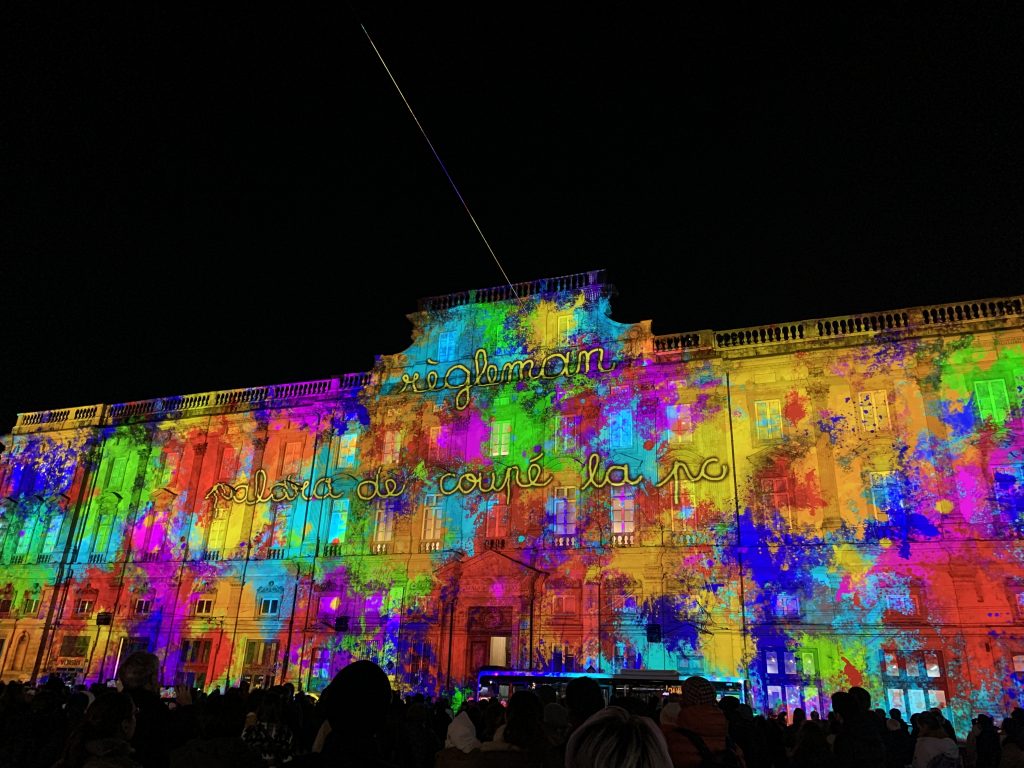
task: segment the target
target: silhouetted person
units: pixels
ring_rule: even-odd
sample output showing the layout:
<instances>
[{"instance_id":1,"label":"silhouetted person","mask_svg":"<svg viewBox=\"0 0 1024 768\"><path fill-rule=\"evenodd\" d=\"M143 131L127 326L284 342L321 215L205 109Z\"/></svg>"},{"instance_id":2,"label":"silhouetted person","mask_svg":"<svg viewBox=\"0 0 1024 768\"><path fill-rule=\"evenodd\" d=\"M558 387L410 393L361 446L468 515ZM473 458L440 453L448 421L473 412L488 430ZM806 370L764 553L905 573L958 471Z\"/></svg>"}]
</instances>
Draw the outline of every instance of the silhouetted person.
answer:
<instances>
[{"instance_id":1,"label":"silhouetted person","mask_svg":"<svg viewBox=\"0 0 1024 768\"><path fill-rule=\"evenodd\" d=\"M672 763L664 737L654 721L647 717L634 715L619 707L609 706L600 710L573 731L566 749L565 768L672 768Z\"/></svg>"},{"instance_id":2,"label":"silhouetted person","mask_svg":"<svg viewBox=\"0 0 1024 768\"><path fill-rule=\"evenodd\" d=\"M95 700L86 712L83 720L69 736L63 754L53 768L83 768L95 766L105 768L138 768L139 764L133 757L134 751L130 743L136 729L136 705L128 694L112 691Z\"/></svg>"},{"instance_id":3,"label":"silhouetted person","mask_svg":"<svg viewBox=\"0 0 1024 768\"><path fill-rule=\"evenodd\" d=\"M348 767L359 768L382 768L392 765L386 758L387 749L381 740L385 727L392 694L389 678L378 665L368 660L359 660L350 664L338 672L321 694L320 703L330 730L323 739L323 746L320 755L320 764L334 768Z\"/></svg>"},{"instance_id":4,"label":"silhouetted person","mask_svg":"<svg viewBox=\"0 0 1024 768\"><path fill-rule=\"evenodd\" d=\"M177 686L176 709L170 710L160 697L160 661L156 654L143 651L136 651L123 660L118 670L118 676L124 691L133 699L138 711L136 717L137 723L132 741L135 752L135 759L145 768L169 768L169 752L198 734L192 703L191 691L183 686Z\"/></svg>"},{"instance_id":5,"label":"silhouetted person","mask_svg":"<svg viewBox=\"0 0 1024 768\"><path fill-rule=\"evenodd\" d=\"M848 692L838 692L832 695L832 707L839 717L841 725L832 745L838 768L885 768L885 750L881 735L870 712L870 698L865 699L863 695L867 693L864 689L859 689L863 694L857 693L852 689Z\"/></svg>"}]
</instances>

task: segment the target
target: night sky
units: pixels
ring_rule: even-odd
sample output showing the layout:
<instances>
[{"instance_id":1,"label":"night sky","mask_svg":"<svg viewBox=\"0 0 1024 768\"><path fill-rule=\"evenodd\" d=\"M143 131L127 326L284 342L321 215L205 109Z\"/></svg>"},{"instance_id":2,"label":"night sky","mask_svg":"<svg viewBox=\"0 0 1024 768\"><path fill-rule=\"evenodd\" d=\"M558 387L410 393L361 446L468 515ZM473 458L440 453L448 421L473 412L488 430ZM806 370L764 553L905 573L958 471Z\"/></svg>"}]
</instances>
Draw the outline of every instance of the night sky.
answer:
<instances>
[{"instance_id":1,"label":"night sky","mask_svg":"<svg viewBox=\"0 0 1024 768\"><path fill-rule=\"evenodd\" d=\"M958 8L893 2L874 9L785 5L639 10L632 4L475 4L475 8L383 2L359 5L170 7L26 6L6 9L0 29L0 374L0 435L20 412L315 379L370 369L375 357L407 346L416 298L502 284L505 280L360 27L364 23L511 281L604 268L619 291L612 317L625 322L652 319L655 333L719 329L1024 293L1024 23L1017 3L962 3Z\"/></svg>"}]
</instances>

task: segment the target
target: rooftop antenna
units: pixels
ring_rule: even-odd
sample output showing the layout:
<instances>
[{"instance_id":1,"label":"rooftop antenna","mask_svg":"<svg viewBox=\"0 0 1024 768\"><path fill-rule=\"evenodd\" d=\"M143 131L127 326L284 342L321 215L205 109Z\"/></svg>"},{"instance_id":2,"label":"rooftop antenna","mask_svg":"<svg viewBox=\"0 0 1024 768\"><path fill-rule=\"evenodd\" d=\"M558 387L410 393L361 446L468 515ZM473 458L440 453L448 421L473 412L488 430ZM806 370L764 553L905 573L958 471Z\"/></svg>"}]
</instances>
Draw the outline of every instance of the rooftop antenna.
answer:
<instances>
[{"instance_id":1,"label":"rooftop antenna","mask_svg":"<svg viewBox=\"0 0 1024 768\"><path fill-rule=\"evenodd\" d=\"M509 279L496 255L471 212L466 202L443 162L394 77L365 26L360 22L360 27L388 75L425 140L474 226L498 267L517 301L522 305L522 300Z\"/></svg>"}]
</instances>

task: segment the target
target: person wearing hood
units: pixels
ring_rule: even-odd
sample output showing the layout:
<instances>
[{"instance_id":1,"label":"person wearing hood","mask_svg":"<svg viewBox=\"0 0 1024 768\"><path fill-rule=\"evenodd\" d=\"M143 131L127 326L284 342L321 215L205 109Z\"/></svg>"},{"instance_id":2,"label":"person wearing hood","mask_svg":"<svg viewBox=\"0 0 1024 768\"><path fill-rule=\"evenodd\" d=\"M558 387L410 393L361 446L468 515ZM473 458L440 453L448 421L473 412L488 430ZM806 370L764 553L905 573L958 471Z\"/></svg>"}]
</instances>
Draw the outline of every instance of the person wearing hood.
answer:
<instances>
[{"instance_id":1,"label":"person wearing hood","mask_svg":"<svg viewBox=\"0 0 1024 768\"><path fill-rule=\"evenodd\" d=\"M113 691L100 697L89 706L82 721L69 736L64 751L54 768L141 768L133 756L134 751L130 743L136 729L137 708L131 697L124 693Z\"/></svg>"},{"instance_id":2,"label":"person wearing hood","mask_svg":"<svg viewBox=\"0 0 1024 768\"><path fill-rule=\"evenodd\" d=\"M701 764L702 756L696 743L686 732L690 732L700 738L712 753L730 751L736 756L738 765L744 765L742 754L729 737L729 725L725 714L717 704L716 692L711 682L703 677L695 676L686 679L682 684L679 702L679 711L676 717L675 728L663 728L674 768L695 768Z\"/></svg>"},{"instance_id":3,"label":"person wearing hood","mask_svg":"<svg viewBox=\"0 0 1024 768\"><path fill-rule=\"evenodd\" d=\"M918 713L918 724L920 728L920 733L915 745L913 760L911 764L912 768L928 768L937 756L944 755L961 765L959 748L956 742L948 736L939 718L931 711Z\"/></svg>"}]
</instances>

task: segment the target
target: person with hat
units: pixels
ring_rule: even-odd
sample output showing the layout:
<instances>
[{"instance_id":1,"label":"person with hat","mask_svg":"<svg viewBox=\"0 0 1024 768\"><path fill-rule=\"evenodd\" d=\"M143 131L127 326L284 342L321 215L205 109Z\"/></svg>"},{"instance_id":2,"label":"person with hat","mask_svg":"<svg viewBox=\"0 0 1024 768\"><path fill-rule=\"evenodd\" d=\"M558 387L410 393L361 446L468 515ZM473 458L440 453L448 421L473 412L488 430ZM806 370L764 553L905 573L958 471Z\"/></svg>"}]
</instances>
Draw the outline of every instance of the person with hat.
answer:
<instances>
[{"instance_id":1,"label":"person with hat","mask_svg":"<svg viewBox=\"0 0 1024 768\"><path fill-rule=\"evenodd\" d=\"M742 754L729 736L729 725L725 714L717 704L717 695L714 687L710 681L700 676L692 676L683 682L679 699L679 709L674 728L664 729L674 768L697 768L703 761L701 743L725 765L727 759L737 766L745 766Z\"/></svg>"}]
</instances>

